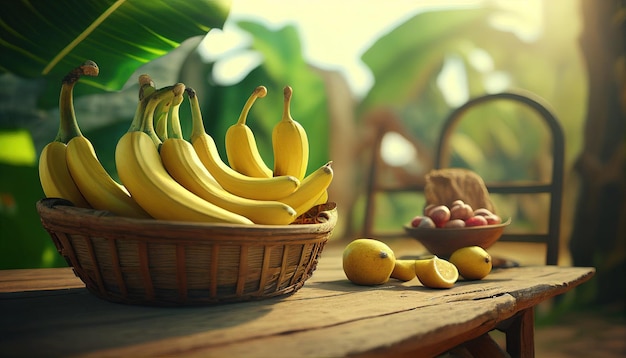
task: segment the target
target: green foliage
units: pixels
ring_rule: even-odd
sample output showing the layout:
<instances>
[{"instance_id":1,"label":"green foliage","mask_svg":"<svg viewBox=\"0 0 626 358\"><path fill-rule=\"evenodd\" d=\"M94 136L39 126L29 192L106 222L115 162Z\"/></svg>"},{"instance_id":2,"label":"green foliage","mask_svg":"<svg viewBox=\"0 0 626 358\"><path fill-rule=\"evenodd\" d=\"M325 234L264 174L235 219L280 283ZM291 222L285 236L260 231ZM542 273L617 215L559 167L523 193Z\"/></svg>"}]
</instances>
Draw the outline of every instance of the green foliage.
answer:
<instances>
[{"instance_id":1,"label":"green foliage","mask_svg":"<svg viewBox=\"0 0 626 358\"><path fill-rule=\"evenodd\" d=\"M98 79L85 79L81 88L76 90L76 96L86 93L119 90L138 67L166 54L190 37L205 35L209 29L222 26L230 8L229 0L175 1L156 0L150 1L115 1L111 0L89 1L72 0L61 3L53 1L42 1L30 2L14 1L8 6L4 6L0 18L2 23L0 48L3 54L0 60L0 73L9 72L23 77L48 79L52 84L46 87L46 94L40 99L46 107L55 106L58 95L58 82L68 71L89 58L103 67Z\"/></svg>"},{"instance_id":2,"label":"green foliage","mask_svg":"<svg viewBox=\"0 0 626 358\"><path fill-rule=\"evenodd\" d=\"M479 35L485 31L486 25L486 19L489 13L485 8L474 10L452 10L421 13L410 19L379 39L363 54L362 58L365 63L373 72L375 79L375 85L359 106L361 113L380 105L396 107L402 106L414 101L419 96L427 92L432 84L431 80L440 72L446 53L462 50L463 42L469 40L458 35L461 34Z\"/></svg>"},{"instance_id":3,"label":"green foliage","mask_svg":"<svg viewBox=\"0 0 626 358\"><path fill-rule=\"evenodd\" d=\"M65 262L57 252L51 239L40 223L39 216L35 208L35 202L43 197L43 192L39 183L37 166L29 165L13 165L0 163L0 188L0 269L41 267L64 266Z\"/></svg>"}]
</instances>

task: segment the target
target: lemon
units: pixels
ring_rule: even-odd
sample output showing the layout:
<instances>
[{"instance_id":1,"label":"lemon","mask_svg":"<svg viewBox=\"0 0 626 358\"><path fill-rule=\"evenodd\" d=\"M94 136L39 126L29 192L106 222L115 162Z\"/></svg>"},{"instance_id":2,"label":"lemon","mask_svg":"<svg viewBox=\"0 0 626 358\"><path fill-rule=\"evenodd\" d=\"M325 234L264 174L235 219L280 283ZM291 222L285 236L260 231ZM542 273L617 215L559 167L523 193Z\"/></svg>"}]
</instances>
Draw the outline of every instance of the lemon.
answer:
<instances>
[{"instance_id":1,"label":"lemon","mask_svg":"<svg viewBox=\"0 0 626 358\"><path fill-rule=\"evenodd\" d=\"M396 259L394 268L392 272L390 277L403 281L409 281L416 277L415 266L415 260L401 259Z\"/></svg>"},{"instance_id":2,"label":"lemon","mask_svg":"<svg viewBox=\"0 0 626 358\"><path fill-rule=\"evenodd\" d=\"M490 254L485 251L481 246L469 246L457 250L450 256L449 261L457 267L461 276L468 280L479 280L487 276L492 271L492 260Z\"/></svg>"},{"instance_id":3,"label":"lemon","mask_svg":"<svg viewBox=\"0 0 626 358\"><path fill-rule=\"evenodd\" d=\"M440 258L434 255L433 257L426 259L415 260L415 267L416 275L419 280L424 286L432 288L449 288L453 286L458 279L459 273L455 265L446 260Z\"/></svg>"},{"instance_id":4,"label":"lemon","mask_svg":"<svg viewBox=\"0 0 626 358\"><path fill-rule=\"evenodd\" d=\"M353 241L344 248L343 255L343 269L346 276L351 282L360 285L379 285L387 282L395 266L395 257L394 253L389 246L378 240L365 238L361 238Z\"/></svg>"}]
</instances>

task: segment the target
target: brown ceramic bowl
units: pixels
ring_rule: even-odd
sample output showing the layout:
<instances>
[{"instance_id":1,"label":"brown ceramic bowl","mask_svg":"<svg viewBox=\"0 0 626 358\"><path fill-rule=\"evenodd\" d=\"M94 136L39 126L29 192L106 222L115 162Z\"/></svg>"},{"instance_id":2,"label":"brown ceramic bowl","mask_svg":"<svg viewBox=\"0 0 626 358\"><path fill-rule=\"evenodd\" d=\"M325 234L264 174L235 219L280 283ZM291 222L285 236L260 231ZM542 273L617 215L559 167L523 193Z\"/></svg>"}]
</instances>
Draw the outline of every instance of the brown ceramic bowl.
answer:
<instances>
[{"instance_id":1,"label":"brown ceramic bowl","mask_svg":"<svg viewBox=\"0 0 626 358\"><path fill-rule=\"evenodd\" d=\"M486 249L493 245L501 236L506 226L510 224L511 218L499 224L482 226L458 228L423 228L413 227L409 224L405 224L404 228L407 234L416 239L432 254L442 257L448 257L457 249L469 246L479 246Z\"/></svg>"}]
</instances>

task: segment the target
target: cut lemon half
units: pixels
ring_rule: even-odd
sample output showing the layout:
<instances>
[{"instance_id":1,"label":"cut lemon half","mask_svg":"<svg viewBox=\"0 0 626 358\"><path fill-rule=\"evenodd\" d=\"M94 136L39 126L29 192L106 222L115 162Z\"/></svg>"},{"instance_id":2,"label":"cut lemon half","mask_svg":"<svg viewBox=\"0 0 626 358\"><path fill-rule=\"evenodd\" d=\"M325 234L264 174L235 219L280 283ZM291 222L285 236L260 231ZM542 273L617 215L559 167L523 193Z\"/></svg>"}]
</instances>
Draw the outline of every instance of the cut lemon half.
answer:
<instances>
[{"instance_id":1,"label":"cut lemon half","mask_svg":"<svg viewBox=\"0 0 626 358\"><path fill-rule=\"evenodd\" d=\"M440 258L436 256L430 257L432 258L416 260L415 263L415 269L417 278L424 286L432 288L450 288L455 284L459 277L458 269L453 264L446 260Z\"/></svg>"}]
</instances>

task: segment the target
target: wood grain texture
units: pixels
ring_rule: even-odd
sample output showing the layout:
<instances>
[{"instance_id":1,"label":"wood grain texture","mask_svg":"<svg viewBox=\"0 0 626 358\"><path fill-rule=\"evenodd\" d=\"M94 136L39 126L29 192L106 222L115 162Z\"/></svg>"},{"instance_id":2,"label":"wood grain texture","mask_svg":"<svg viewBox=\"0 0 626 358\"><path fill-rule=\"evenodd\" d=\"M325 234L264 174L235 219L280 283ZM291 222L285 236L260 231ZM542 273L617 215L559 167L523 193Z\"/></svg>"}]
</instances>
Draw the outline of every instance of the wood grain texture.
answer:
<instances>
[{"instance_id":1,"label":"wood grain texture","mask_svg":"<svg viewBox=\"0 0 626 358\"><path fill-rule=\"evenodd\" d=\"M532 341L532 307L549 298L567 291L591 278L595 272L593 268L539 266L495 270L483 281L459 281L452 289L438 290L423 287L416 279L406 282L392 280L382 286L364 287L351 284L341 270L339 258L334 255L322 258L318 268L302 289L291 295L259 301L202 307L159 308L118 304L98 299L87 291L69 269L47 269L0 271L0 304L3 314L0 329L0 350L10 355L33 356L109 356L294 357L316 357L409 355L432 356L442 353L463 343L478 339L503 321L517 317L517 313L528 309L519 324L517 337L523 342Z\"/></svg>"}]
</instances>

